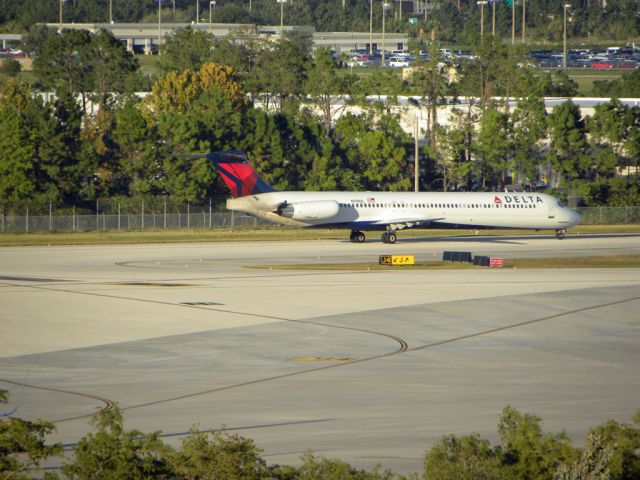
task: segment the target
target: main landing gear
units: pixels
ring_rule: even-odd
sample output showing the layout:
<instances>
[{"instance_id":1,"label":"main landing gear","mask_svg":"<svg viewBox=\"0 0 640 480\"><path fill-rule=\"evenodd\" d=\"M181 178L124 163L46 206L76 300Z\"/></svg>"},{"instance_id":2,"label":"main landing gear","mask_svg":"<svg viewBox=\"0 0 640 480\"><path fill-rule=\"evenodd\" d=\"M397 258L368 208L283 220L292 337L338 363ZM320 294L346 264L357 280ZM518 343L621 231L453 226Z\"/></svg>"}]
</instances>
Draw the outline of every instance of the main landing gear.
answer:
<instances>
[{"instance_id":1,"label":"main landing gear","mask_svg":"<svg viewBox=\"0 0 640 480\"><path fill-rule=\"evenodd\" d=\"M352 230L350 236L350 241L353 243L364 243L366 239L365 234L357 230Z\"/></svg>"},{"instance_id":2,"label":"main landing gear","mask_svg":"<svg viewBox=\"0 0 640 480\"><path fill-rule=\"evenodd\" d=\"M556 230L556 238L560 240L565 238L565 236L566 230L564 229L558 229L560 230Z\"/></svg>"},{"instance_id":3,"label":"main landing gear","mask_svg":"<svg viewBox=\"0 0 640 480\"><path fill-rule=\"evenodd\" d=\"M365 234L358 230L352 230L350 236L350 241L353 243L364 243L366 239ZM396 244L397 238L395 231L390 231L382 233L381 239L383 243L392 244Z\"/></svg>"},{"instance_id":4,"label":"main landing gear","mask_svg":"<svg viewBox=\"0 0 640 480\"><path fill-rule=\"evenodd\" d=\"M389 231L382 234L381 239L383 243L393 244L396 243L397 239L395 232L391 231Z\"/></svg>"}]
</instances>

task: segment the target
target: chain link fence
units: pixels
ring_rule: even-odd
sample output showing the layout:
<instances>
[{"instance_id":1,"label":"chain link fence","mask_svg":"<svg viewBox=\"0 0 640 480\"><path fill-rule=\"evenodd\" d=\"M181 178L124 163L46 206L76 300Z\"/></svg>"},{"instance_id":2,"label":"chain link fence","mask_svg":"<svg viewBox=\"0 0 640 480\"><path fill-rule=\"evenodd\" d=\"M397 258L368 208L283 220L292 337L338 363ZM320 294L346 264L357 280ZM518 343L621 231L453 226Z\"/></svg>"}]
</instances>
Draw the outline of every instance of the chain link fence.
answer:
<instances>
[{"instance_id":1,"label":"chain link fence","mask_svg":"<svg viewBox=\"0 0 640 480\"><path fill-rule=\"evenodd\" d=\"M207 208L186 208L182 211L142 211L134 213L124 213L120 211L115 213L100 212L91 214L83 213L77 213L73 210L69 213L59 214L51 210L47 215L31 215L28 209L24 215L6 214L0 211L0 233L23 233L109 231L140 231L196 229L233 228L255 228L274 225L273 223L251 216L231 211L220 212Z\"/></svg>"},{"instance_id":2,"label":"chain link fence","mask_svg":"<svg viewBox=\"0 0 640 480\"><path fill-rule=\"evenodd\" d=\"M255 228L275 225L273 223L251 216L230 211L214 212L211 206L193 208L188 206L182 211L171 212L162 210L158 212L145 212L144 208L138 213L112 213L100 212L93 214L77 214L73 209L71 213L59 214L50 209L48 215L30 215L28 208L24 215L6 214L0 211L0 233L27 233L89 231L138 231L227 228ZM585 207L576 209L581 216L581 224L627 224L640 223L640 206L631 206L627 207Z\"/></svg>"}]
</instances>

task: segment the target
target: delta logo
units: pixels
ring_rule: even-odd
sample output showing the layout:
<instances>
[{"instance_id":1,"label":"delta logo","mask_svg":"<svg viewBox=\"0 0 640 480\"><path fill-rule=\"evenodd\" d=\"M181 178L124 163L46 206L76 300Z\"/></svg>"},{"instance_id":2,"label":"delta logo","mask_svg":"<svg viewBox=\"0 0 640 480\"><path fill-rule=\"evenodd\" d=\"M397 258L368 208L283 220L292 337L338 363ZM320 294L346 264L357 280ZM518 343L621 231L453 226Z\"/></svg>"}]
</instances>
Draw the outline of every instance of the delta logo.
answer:
<instances>
[{"instance_id":1,"label":"delta logo","mask_svg":"<svg viewBox=\"0 0 640 480\"><path fill-rule=\"evenodd\" d=\"M539 195L504 195L502 198L498 196L494 196L494 201L492 202L496 205L509 204L533 204L544 203L542 199Z\"/></svg>"}]
</instances>

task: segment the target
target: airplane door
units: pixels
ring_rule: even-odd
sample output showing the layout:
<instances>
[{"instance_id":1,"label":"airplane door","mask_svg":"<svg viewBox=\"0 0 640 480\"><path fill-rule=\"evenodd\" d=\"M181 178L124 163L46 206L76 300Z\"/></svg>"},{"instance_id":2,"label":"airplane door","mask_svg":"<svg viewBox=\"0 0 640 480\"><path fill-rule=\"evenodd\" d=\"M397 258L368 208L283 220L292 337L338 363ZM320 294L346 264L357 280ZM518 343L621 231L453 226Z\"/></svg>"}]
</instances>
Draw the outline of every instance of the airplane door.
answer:
<instances>
[{"instance_id":1,"label":"airplane door","mask_svg":"<svg viewBox=\"0 0 640 480\"><path fill-rule=\"evenodd\" d=\"M549 207L548 216L548 218L555 218L555 206L552 202Z\"/></svg>"}]
</instances>

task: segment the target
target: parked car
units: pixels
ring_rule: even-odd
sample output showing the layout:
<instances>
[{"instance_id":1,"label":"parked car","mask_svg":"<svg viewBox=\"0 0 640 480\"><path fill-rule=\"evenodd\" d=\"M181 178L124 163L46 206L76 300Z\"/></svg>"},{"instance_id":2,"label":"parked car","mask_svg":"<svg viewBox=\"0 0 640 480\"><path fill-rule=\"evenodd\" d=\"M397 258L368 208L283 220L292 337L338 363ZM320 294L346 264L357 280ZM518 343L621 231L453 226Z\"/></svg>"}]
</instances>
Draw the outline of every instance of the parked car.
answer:
<instances>
[{"instance_id":1,"label":"parked car","mask_svg":"<svg viewBox=\"0 0 640 480\"><path fill-rule=\"evenodd\" d=\"M394 56L389 59L389 66L393 68L408 67L412 64L415 58L408 56Z\"/></svg>"}]
</instances>

